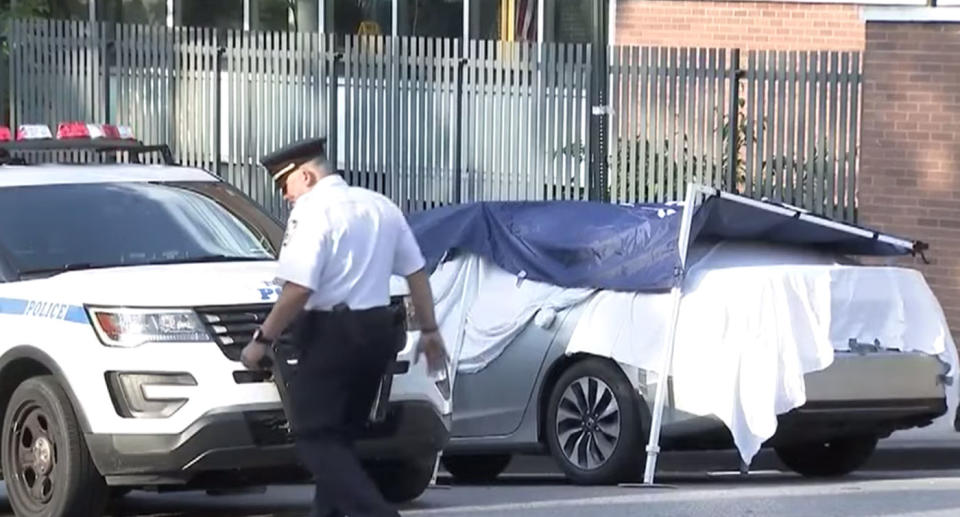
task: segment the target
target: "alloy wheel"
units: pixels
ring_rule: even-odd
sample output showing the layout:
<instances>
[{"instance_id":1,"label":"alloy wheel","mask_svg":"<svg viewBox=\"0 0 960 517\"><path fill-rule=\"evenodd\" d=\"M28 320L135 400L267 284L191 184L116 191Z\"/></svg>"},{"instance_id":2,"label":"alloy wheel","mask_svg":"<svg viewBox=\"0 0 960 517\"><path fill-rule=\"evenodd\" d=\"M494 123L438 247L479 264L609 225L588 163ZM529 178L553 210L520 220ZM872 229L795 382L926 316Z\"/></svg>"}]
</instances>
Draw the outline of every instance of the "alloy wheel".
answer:
<instances>
[{"instance_id":1,"label":"alloy wheel","mask_svg":"<svg viewBox=\"0 0 960 517\"><path fill-rule=\"evenodd\" d=\"M613 454L619 441L621 429L621 418L619 405L613 392L606 383L596 377L582 377L571 383L565 390L559 402L556 420L556 428L559 445L568 461L582 470L594 470L604 465Z\"/></svg>"}]
</instances>

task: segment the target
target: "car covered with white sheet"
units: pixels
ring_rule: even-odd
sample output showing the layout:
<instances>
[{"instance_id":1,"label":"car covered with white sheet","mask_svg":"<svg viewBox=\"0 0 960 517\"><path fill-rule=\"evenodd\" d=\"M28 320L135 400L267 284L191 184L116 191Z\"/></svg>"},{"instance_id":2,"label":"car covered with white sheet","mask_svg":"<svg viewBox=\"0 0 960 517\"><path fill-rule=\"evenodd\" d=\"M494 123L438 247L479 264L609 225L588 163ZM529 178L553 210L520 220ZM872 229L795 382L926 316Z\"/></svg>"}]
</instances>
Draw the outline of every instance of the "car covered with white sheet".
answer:
<instances>
[{"instance_id":1,"label":"car covered with white sheet","mask_svg":"<svg viewBox=\"0 0 960 517\"><path fill-rule=\"evenodd\" d=\"M413 216L412 225L430 262L438 316L455 361L453 430L442 460L447 470L460 480L485 481L497 477L515 454L550 454L574 483L614 483L642 479L651 483L659 450L736 449L747 466L761 448L773 448L786 466L806 476L841 476L865 464L881 438L947 418L956 404L957 353L939 303L918 269L876 263L875 257L921 256L926 245L816 216L786 205L757 201L693 185L685 203L637 205L554 202L481 203L438 209Z\"/></svg>"},{"instance_id":2,"label":"car covered with white sheet","mask_svg":"<svg viewBox=\"0 0 960 517\"><path fill-rule=\"evenodd\" d=\"M308 473L298 464L276 387L268 372L246 370L239 361L241 351L279 296L273 273L284 227L239 190L205 170L168 164L150 165L137 163L29 164L23 156L28 150L69 150L83 154L115 151L135 162L142 153L157 150L129 140L58 140L47 137L39 141L0 142L0 415L2 419L2 469L11 506L18 515L98 515L109 492L122 493L131 488L184 488L229 489L286 481L309 481ZM420 495L433 479L437 456L449 437L450 387L414 359L413 336L400 324L397 337L398 356L371 411L370 425L356 447L386 498L405 502ZM408 320L405 280L396 278L393 302L399 324Z\"/></svg>"}]
</instances>

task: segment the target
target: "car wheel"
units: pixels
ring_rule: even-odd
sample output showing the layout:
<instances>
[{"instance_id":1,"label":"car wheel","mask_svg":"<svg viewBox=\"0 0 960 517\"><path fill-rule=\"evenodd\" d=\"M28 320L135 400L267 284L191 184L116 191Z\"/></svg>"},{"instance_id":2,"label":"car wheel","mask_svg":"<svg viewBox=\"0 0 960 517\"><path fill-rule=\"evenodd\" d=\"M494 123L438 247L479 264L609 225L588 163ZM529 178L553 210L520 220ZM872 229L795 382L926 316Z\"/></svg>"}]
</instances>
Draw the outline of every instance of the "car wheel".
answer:
<instances>
[{"instance_id":1,"label":"car wheel","mask_svg":"<svg viewBox=\"0 0 960 517\"><path fill-rule=\"evenodd\" d=\"M578 484L612 484L637 479L645 460L644 444L646 432L641 415L641 399L624 374L614 362L598 358L592 358L577 363L562 374L553 387L548 403L545 425L545 434L551 454L569 479Z\"/></svg>"},{"instance_id":2,"label":"car wheel","mask_svg":"<svg viewBox=\"0 0 960 517\"><path fill-rule=\"evenodd\" d=\"M878 443L878 436L854 436L852 437L843 437L820 443L807 443L776 447L775 450L780 460L790 469L806 477L834 477L846 475L861 467L867 461L874 451Z\"/></svg>"},{"instance_id":3,"label":"car wheel","mask_svg":"<svg viewBox=\"0 0 960 517\"><path fill-rule=\"evenodd\" d=\"M391 503L399 504L418 499L429 486L433 478L436 462L436 453L425 457L379 463L367 466L367 470L373 480L386 500Z\"/></svg>"},{"instance_id":4,"label":"car wheel","mask_svg":"<svg viewBox=\"0 0 960 517\"><path fill-rule=\"evenodd\" d=\"M29 378L16 388L8 404L4 417L2 437L2 464L10 504L17 515L78 517L103 514L108 496L107 486L94 465L68 397L52 376Z\"/></svg>"},{"instance_id":5,"label":"car wheel","mask_svg":"<svg viewBox=\"0 0 960 517\"><path fill-rule=\"evenodd\" d=\"M493 454L489 455L443 455L442 460L443 465L456 481L472 483L484 483L494 481L507 467L511 460L511 455L505 454Z\"/></svg>"}]
</instances>

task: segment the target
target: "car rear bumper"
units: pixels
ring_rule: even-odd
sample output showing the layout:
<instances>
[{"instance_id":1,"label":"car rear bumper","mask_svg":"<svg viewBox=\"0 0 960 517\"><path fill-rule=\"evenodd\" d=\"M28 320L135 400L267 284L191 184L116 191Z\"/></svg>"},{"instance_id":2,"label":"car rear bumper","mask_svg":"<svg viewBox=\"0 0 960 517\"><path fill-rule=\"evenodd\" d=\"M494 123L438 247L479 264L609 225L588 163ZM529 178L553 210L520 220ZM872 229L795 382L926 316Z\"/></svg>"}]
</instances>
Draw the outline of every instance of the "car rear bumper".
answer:
<instances>
[{"instance_id":1,"label":"car rear bumper","mask_svg":"<svg viewBox=\"0 0 960 517\"><path fill-rule=\"evenodd\" d=\"M825 403L849 401L863 402L870 406L875 402L885 403L892 400L913 400L936 399L945 397L945 374L948 366L935 356L921 353L885 351L861 354L849 352L836 352L833 363L827 369L805 374L805 388L807 400L814 403Z\"/></svg>"},{"instance_id":2,"label":"car rear bumper","mask_svg":"<svg viewBox=\"0 0 960 517\"><path fill-rule=\"evenodd\" d=\"M823 370L805 375L807 403L780 417L780 424L771 444L823 440L839 436L872 435L886 437L895 431L926 426L948 411L945 378L947 366L936 357L925 354L886 351L865 353L837 352L833 365Z\"/></svg>"},{"instance_id":3,"label":"car rear bumper","mask_svg":"<svg viewBox=\"0 0 960 517\"><path fill-rule=\"evenodd\" d=\"M936 357L921 353L879 352L861 354L836 351L833 363L827 369L805 374L806 403L778 417L777 432L764 446L813 441L823 441L842 436L874 435L883 438L896 431L927 426L948 411L944 373L948 367ZM699 416L666 423L663 432L663 448L672 450L729 448L733 446L732 436L721 420L713 416Z\"/></svg>"},{"instance_id":4,"label":"car rear bumper","mask_svg":"<svg viewBox=\"0 0 960 517\"><path fill-rule=\"evenodd\" d=\"M303 476L294 447L285 429L285 419L281 410L223 412L210 415L199 420L183 433L174 435L116 435L92 434L85 437L93 460L110 485L182 485L191 483L197 478L222 472L265 471L283 475ZM384 422L370 428L356 443L356 450L364 461L391 460L426 456L442 450L449 438L449 417L440 414L427 402L410 401L392 403Z\"/></svg>"}]
</instances>

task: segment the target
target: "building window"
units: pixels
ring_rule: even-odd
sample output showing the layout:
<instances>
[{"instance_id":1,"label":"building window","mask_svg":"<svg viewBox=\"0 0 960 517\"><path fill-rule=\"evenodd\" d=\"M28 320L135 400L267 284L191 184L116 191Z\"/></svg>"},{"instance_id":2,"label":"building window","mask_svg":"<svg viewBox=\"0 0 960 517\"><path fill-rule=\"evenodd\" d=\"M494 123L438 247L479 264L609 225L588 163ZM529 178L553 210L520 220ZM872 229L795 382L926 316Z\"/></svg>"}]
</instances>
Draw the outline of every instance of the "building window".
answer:
<instances>
[{"instance_id":1,"label":"building window","mask_svg":"<svg viewBox=\"0 0 960 517\"><path fill-rule=\"evenodd\" d=\"M327 23L327 31L340 35L392 35L392 20L393 0L326 0L327 4Z\"/></svg>"},{"instance_id":2,"label":"building window","mask_svg":"<svg viewBox=\"0 0 960 517\"><path fill-rule=\"evenodd\" d=\"M398 34L405 36L412 36L446 38L463 38L463 0L398 0Z\"/></svg>"},{"instance_id":3,"label":"building window","mask_svg":"<svg viewBox=\"0 0 960 517\"><path fill-rule=\"evenodd\" d=\"M547 0L545 4L544 21L545 28L544 41L564 43L589 43L593 41L596 24L594 17L594 0Z\"/></svg>"},{"instance_id":4,"label":"building window","mask_svg":"<svg viewBox=\"0 0 960 517\"><path fill-rule=\"evenodd\" d=\"M244 29L244 0L176 0L174 11L177 26L208 27L224 29Z\"/></svg>"},{"instance_id":5,"label":"building window","mask_svg":"<svg viewBox=\"0 0 960 517\"><path fill-rule=\"evenodd\" d=\"M156 25L165 25L167 16L167 0L97 0L96 9L96 17L98 21L105 21L121 23Z\"/></svg>"},{"instance_id":6,"label":"building window","mask_svg":"<svg viewBox=\"0 0 960 517\"><path fill-rule=\"evenodd\" d=\"M45 2L33 2L34 4L43 3L47 8L48 16L53 19L70 20L90 20L90 0L48 0Z\"/></svg>"},{"instance_id":7,"label":"building window","mask_svg":"<svg viewBox=\"0 0 960 517\"><path fill-rule=\"evenodd\" d=\"M291 26L291 15L296 13L297 5L296 1L286 0L250 0L251 4L251 29L257 30L276 31L294 30L296 26ZM294 23L297 21L293 18Z\"/></svg>"},{"instance_id":8,"label":"building window","mask_svg":"<svg viewBox=\"0 0 960 517\"><path fill-rule=\"evenodd\" d=\"M484 40L497 40L500 38L502 22L501 7L503 0L470 0L469 35L471 39Z\"/></svg>"}]
</instances>

